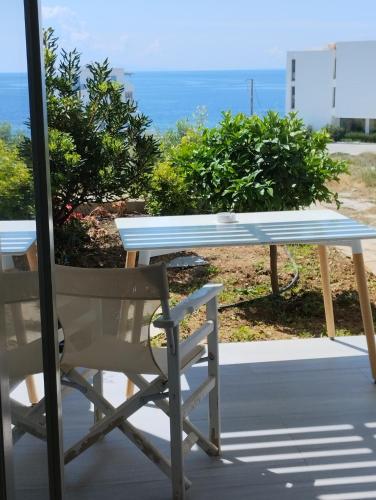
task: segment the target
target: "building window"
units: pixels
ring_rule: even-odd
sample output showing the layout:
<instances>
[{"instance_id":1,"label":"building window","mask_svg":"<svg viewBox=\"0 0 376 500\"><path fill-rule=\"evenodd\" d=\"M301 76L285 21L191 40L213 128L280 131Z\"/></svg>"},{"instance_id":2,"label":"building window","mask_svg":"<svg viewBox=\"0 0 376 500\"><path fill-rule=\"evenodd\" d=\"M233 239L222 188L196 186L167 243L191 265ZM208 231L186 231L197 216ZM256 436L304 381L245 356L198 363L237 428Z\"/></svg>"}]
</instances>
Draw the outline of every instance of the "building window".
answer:
<instances>
[{"instance_id":1,"label":"building window","mask_svg":"<svg viewBox=\"0 0 376 500\"><path fill-rule=\"evenodd\" d=\"M296 73L296 59L292 59L291 64L291 81L295 81Z\"/></svg>"},{"instance_id":2,"label":"building window","mask_svg":"<svg viewBox=\"0 0 376 500\"><path fill-rule=\"evenodd\" d=\"M337 59L335 56L334 63L334 68L333 75L333 79L336 79L337 67Z\"/></svg>"},{"instance_id":3,"label":"building window","mask_svg":"<svg viewBox=\"0 0 376 500\"><path fill-rule=\"evenodd\" d=\"M341 118L340 121L340 127L346 130L346 132L365 132L365 127L366 121L365 119L353 118Z\"/></svg>"},{"instance_id":4,"label":"building window","mask_svg":"<svg viewBox=\"0 0 376 500\"><path fill-rule=\"evenodd\" d=\"M292 86L291 89L291 109L295 109L295 86Z\"/></svg>"},{"instance_id":5,"label":"building window","mask_svg":"<svg viewBox=\"0 0 376 500\"><path fill-rule=\"evenodd\" d=\"M336 87L334 87L333 90L332 103L332 107L335 108L336 106Z\"/></svg>"}]
</instances>

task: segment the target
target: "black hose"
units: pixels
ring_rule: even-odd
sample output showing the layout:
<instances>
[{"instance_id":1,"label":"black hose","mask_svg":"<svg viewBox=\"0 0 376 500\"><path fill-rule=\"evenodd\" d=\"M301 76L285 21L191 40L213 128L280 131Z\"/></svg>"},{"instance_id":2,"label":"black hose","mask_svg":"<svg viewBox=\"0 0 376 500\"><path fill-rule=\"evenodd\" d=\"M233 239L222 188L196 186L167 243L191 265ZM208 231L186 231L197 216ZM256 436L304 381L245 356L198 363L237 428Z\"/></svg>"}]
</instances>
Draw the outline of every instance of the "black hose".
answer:
<instances>
[{"instance_id":1,"label":"black hose","mask_svg":"<svg viewBox=\"0 0 376 500\"><path fill-rule=\"evenodd\" d=\"M244 306L249 305L258 301L261 299L271 298L279 296L291 289L296 285L299 280L299 270L297 265L288 247L284 245L284 250L288 257L292 265L294 271L294 275L291 281L286 285L280 288L278 294L272 293L268 294L264 296L250 299L236 302L228 304L220 304L217 310L222 311L231 308L236 307L240 307Z\"/></svg>"}]
</instances>

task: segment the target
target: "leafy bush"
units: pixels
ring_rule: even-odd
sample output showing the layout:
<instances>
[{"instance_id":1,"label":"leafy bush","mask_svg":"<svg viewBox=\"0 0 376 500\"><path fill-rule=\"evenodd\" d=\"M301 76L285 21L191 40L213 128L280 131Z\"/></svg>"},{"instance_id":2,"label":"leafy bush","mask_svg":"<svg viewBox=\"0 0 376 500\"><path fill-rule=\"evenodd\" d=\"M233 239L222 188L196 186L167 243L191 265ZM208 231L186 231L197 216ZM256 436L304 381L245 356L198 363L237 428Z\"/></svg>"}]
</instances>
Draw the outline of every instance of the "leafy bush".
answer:
<instances>
[{"instance_id":1,"label":"leafy bush","mask_svg":"<svg viewBox=\"0 0 376 500\"><path fill-rule=\"evenodd\" d=\"M156 166L150 180L148 192L146 195L146 207L149 213L157 215L161 214L165 215L184 214L188 214L192 212L193 208L190 196L190 188L189 184L186 180L183 172L178 168L174 168L169 162L163 161Z\"/></svg>"},{"instance_id":2,"label":"leafy bush","mask_svg":"<svg viewBox=\"0 0 376 500\"><path fill-rule=\"evenodd\" d=\"M297 209L308 206L317 201L324 202L337 201L337 194L330 191L326 182L336 180L347 168L345 162L333 160L328 154L327 145L331 139L326 131L310 132L294 113L282 118L277 113L269 112L265 117L224 114L221 123L213 129L205 129L185 136L179 145L171 150L167 161L176 174L181 177L188 186L186 190L192 212L231 210L240 211L260 211ZM158 190L154 188L154 204L159 203L160 197ZM173 197L163 190L164 201ZM166 208L165 203L161 203L165 210L173 211L172 207ZM186 214L186 202L182 208Z\"/></svg>"},{"instance_id":3,"label":"leafy bush","mask_svg":"<svg viewBox=\"0 0 376 500\"><path fill-rule=\"evenodd\" d=\"M0 219L15 219L30 218L33 212L32 178L31 174L26 165L20 158L16 146L7 143L2 139L0 139Z\"/></svg>"},{"instance_id":4,"label":"leafy bush","mask_svg":"<svg viewBox=\"0 0 376 500\"><path fill-rule=\"evenodd\" d=\"M178 121L175 126L159 136L162 156L162 160L155 166L151 175L144 194L146 201L146 208L149 213L156 215L188 214L198 210L199 203L195 202L191 195L191 187L183 169L173 165L170 160L175 151L178 153L187 145L200 139L200 135L207 121L207 111L205 107L201 106L196 109L191 119L183 119Z\"/></svg>"},{"instance_id":5,"label":"leafy bush","mask_svg":"<svg viewBox=\"0 0 376 500\"><path fill-rule=\"evenodd\" d=\"M162 134L161 133L158 137L163 155L168 155L173 148L179 145L183 138L186 136L199 131L205 127L208 119L208 113L205 106L198 106L195 112L193 113L191 118L184 118L176 122L175 127L167 130Z\"/></svg>"},{"instance_id":6,"label":"leafy bush","mask_svg":"<svg viewBox=\"0 0 376 500\"><path fill-rule=\"evenodd\" d=\"M119 83L111 81L111 69L107 60L88 65L90 75L85 82L88 95L87 99L79 93L80 55L76 50L67 53L63 48L59 53L57 41L51 28L44 32L47 104L48 114L50 165L54 222L56 226L64 224L81 203L110 201L122 196L136 196L143 191L147 176L159 154L158 142L146 131L151 122L145 115L138 113L136 104L132 100L123 101L123 88ZM28 141L24 149L30 155L30 145Z\"/></svg>"},{"instance_id":7,"label":"leafy bush","mask_svg":"<svg viewBox=\"0 0 376 500\"><path fill-rule=\"evenodd\" d=\"M345 137L346 133L346 129L342 127L331 125L327 125L326 129L332 139L336 142L340 141Z\"/></svg>"},{"instance_id":8,"label":"leafy bush","mask_svg":"<svg viewBox=\"0 0 376 500\"><path fill-rule=\"evenodd\" d=\"M12 128L11 124L6 122L2 122L4 123L0 123L0 140L4 141L6 144L10 144L17 145L21 143L24 138L24 133L23 135L21 131L14 131Z\"/></svg>"},{"instance_id":9,"label":"leafy bush","mask_svg":"<svg viewBox=\"0 0 376 500\"><path fill-rule=\"evenodd\" d=\"M365 132L347 132L344 137L345 139L346 140L358 142L375 143L376 143L376 133L368 134L363 133Z\"/></svg>"}]
</instances>

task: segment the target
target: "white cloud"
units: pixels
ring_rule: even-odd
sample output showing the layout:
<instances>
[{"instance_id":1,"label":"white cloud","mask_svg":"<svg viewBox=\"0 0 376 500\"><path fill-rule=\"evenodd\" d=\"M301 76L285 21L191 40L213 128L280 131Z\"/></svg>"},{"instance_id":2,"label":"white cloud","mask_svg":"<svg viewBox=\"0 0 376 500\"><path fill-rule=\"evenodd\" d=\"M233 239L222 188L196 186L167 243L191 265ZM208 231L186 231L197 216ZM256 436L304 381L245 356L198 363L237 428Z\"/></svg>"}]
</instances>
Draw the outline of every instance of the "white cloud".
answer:
<instances>
[{"instance_id":1,"label":"white cloud","mask_svg":"<svg viewBox=\"0 0 376 500\"><path fill-rule=\"evenodd\" d=\"M144 55L149 56L154 55L159 53L161 49L161 43L159 39L154 39L149 45L148 44L144 50Z\"/></svg>"},{"instance_id":2,"label":"white cloud","mask_svg":"<svg viewBox=\"0 0 376 500\"><path fill-rule=\"evenodd\" d=\"M51 6L43 5L42 8L42 18L46 20L54 19L58 19L60 20L64 18L70 17L74 17L76 15L75 14L72 10L67 7L63 6Z\"/></svg>"},{"instance_id":3,"label":"white cloud","mask_svg":"<svg viewBox=\"0 0 376 500\"><path fill-rule=\"evenodd\" d=\"M42 8L42 14L45 27L50 24L56 31L57 36L60 38L61 45L69 49L75 47L84 55L87 50L92 56L92 51L97 52L97 57L106 57L124 52L129 44L129 35L126 33L115 33L111 31L102 33L92 33L88 30L86 21L83 21L75 11L67 7L59 5L54 6L44 5Z\"/></svg>"},{"instance_id":4,"label":"white cloud","mask_svg":"<svg viewBox=\"0 0 376 500\"><path fill-rule=\"evenodd\" d=\"M58 5L54 6L42 5L42 17L44 21L52 21L53 27L57 30L57 34L62 37L63 42L67 41L70 44L74 44L90 39L90 34L87 30L84 22L80 20L76 12L67 7Z\"/></svg>"},{"instance_id":5,"label":"white cloud","mask_svg":"<svg viewBox=\"0 0 376 500\"><path fill-rule=\"evenodd\" d=\"M268 48L266 51L267 54L273 56L280 57L285 55L285 51L281 49L281 48L277 46L275 46Z\"/></svg>"}]
</instances>

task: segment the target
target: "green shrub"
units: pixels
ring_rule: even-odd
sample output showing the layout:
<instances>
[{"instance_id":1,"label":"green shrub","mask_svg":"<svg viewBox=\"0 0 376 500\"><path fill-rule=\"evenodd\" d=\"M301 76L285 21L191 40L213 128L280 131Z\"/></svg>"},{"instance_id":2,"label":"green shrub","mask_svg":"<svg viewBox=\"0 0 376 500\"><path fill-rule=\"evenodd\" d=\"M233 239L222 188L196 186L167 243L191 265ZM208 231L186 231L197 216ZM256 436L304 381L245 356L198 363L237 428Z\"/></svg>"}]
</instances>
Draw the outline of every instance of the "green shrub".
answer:
<instances>
[{"instance_id":1,"label":"green shrub","mask_svg":"<svg viewBox=\"0 0 376 500\"><path fill-rule=\"evenodd\" d=\"M131 100L123 101L123 89L120 84L111 80L111 69L107 60L102 63L94 63L87 66L90 74L85 83L87 88L87 97L82 96L78 89L81 68L80 55L77 50L70 51L60 50L52 29L47 29L44 34L47 106L48 116L52 203L55 227L64 224L79 205L88 202L97 202L110 201L122 196L137 196L143 192L148 176L155 162L159 157L158 143L147 130L151 122L146 116L138 112L136 103ZM25 157L30 160L30 141L26 141L24 148Z\"/></svg>"},{"instance_id":2,"label":"green shrub","mask_svg":"<svg viewBox=\"0 0 376 500\"><path fill-rule=\"evenodd\" d=\"M14 145L18 145L23 141L25 136L24 135L21 131L14 131L12 128L11 124L6 122L2 122L4 123L0 123L0 140L4 141L7 144Z\"/></svg>"},{"instance_id":3,"label":"green shrub","mask_svg":"<svg viewBox=\"0 0 376 500\"><path fill-rule=\"evenodd\" d=\"M0 219L16 219L31 218L33 211L33 203L32 176L26 165L20 158L16 147L11 144L7 144L4 140L0 139Z\"/></svg>"},{"instance_id":4,"label":"green shrub","mask_svg":"<svg viewBox=\"0 0 376 500\"><path fill-rule=\"evenodd\" d=\"M344 135L345 140L358 142L375 143L376 143L376 133L368 134L363 133L365 132L348 132Z\"/></svg>"},{"instance_id":5,"label":"green shrub","mask_svg":"<svg viewBox=\"0 0 376 500\"><path fill-rule=\"evenodd\" d=\"M148 212L154 215L190 214L194 210L190 196L190 187L185 178L184 173L178 168L174 168L169 162L165 161L159 163L155 168L151 177L147 194L146 195L146 207Z\"/></svg>"},{"instance_id":6,"label":"green shrub","mask_svg":"<svg viewBox=\"0 0 376 500\"><path fill-rule=\"evenodd\" d=\"M177 121L174 127L167 130L158 136L161 148L162 154L167 157L173 148L179 145L183 138L191 134L197 133L205 127L208 119L208 113L205 106L198 106L195 112L193 113L191 118L184 118Z\"/></svg>"},{"instance_id":7,"label":"green shrub","mask_svg":"<svg viewBox=\"0 0 376 500\"><path fill-rule=\"evenodd\" d=\"M310 132L294 113L282 118L277 113L269 112L264 118L239 114L234 116L230 113L224 113L221 123L213 129L204 129L199 133L185 137L181 144L171 151L169 161L172 167L182 172L189 185L192 211L218 211L223 210L250 211L285 210L306 207L317 201L322 202L337 201L337 194L329 190L326 182L338 180L338 176L347 170L346 162L332 160L326 148L331 139L326 131Z\"/></svg>"},{"instance_id":8,"label":"green shrub","mask_svg":"<svg viewBox=\"0 0 376 500\"><path fill-rule=\"evenodd\" d=\"M340 141L345 137L346 133L346 129L342 127L331 125L327 125L329 126L325 127L331 138L336 142Z\"/></svg>"}]
</instances>

